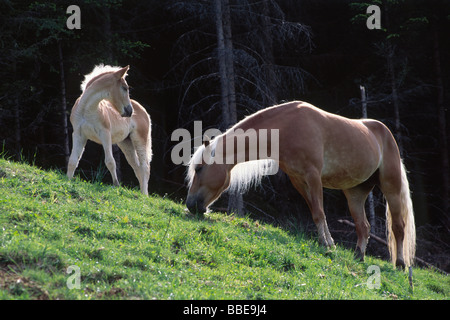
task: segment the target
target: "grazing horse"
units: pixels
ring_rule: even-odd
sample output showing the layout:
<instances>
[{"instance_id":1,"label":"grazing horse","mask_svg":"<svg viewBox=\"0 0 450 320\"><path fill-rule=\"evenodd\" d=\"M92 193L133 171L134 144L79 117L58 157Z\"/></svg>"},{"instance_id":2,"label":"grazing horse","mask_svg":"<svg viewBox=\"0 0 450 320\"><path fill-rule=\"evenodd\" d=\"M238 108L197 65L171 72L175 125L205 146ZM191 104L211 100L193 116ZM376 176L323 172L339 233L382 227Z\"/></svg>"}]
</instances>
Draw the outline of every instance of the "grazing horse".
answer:
<instances>
[{"instance_id":1,"label":"grazing horse","mask_svg":"<svg viewBox=\"0 0 450 320\"><path fill-rule=\"evenodd\" d=\"M116 170L116 165L112 151L112 144L117 144L124 154L128 162L133 169L139 181L141 193L148 195L148 182L150 175L150 164L152 156L151 135L151 123L148 112L136 101L129 98L129 87L125 79L129 66L123 68L101 65L97 65L90 74L86 75L81 85L82 93L73 106L70 118L73 128L73 145L68 165L67 176L72 178L83 152L88 139L102 145L105 153L105 163L112 176L114 185L119 186Z\"/></svg>"},{"instance_id":2,"label":"grazing horse","mask_svg":"<svg viewBox=\"0 0 450 320\"><path fill-rule=\"evenodd\" d=\"M293 185L306 201L318 230L319 242L328 247L335 246L327 225L323 204L323 187L343 190L348 202L349 209L354 220L358 237L355 255L363 261L369 234L370 226L367 220L364 207L366 198L375 185L379 186L387 201L387 219L388 245L392 261L397 266L404 267L413 263L415 252L415 227L412 203L405 168L400 157L398 147L389 129L378 120L354 120L326 112L308 103L295 101L267 108L245 118L227 131L197 149L188 164L187 179L189 188L186 204L191 213L197 211L203 213L226 189L245 190L250 184L259 183L268 166L275 163L288 175ZM227 144L233 143L244 132L251 130L257 131L278 129L278 139L269 139L266 145L279 144L279 154L277 160L259 157L252 161L248 161L249 142L242 148L226 148ZM233 159L238 161L224 161L215 159L218 150L228 159Z\"/></svg>"}]
</instances>

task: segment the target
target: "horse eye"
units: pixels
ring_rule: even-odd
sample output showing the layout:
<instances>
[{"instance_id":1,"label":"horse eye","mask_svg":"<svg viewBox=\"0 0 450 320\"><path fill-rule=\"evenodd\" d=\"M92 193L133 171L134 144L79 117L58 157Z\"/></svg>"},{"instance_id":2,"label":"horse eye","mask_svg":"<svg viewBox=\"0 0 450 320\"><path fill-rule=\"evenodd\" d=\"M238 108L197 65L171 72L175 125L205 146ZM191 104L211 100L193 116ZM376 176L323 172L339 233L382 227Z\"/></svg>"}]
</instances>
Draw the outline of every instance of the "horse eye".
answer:
<instances>
[{"instance_id":1,"label":"horse eye","mask_svg":"<svg viewBox=\"0 0 450 320\"><path fill-rule=\"evenodd\" d=\"M122 86L122 88L124 91L128 91L128 87L124 86Z\"/></svg>"}]
</instances>

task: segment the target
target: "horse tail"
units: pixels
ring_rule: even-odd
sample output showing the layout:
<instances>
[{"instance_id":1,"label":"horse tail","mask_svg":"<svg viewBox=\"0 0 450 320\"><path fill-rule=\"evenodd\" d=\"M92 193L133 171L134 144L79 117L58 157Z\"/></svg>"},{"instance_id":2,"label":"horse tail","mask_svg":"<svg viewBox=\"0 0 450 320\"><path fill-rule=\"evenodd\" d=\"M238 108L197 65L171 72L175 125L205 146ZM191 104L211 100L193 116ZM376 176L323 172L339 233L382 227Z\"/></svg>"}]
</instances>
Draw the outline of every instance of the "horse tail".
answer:
<instances>
[{"instance_id":1,"label":"horse tail","mask_svg":"<svg viewBox=\"0 0 450 320\"><path fill-rule=\"evenodd\" d=\"M404 233L403 246L403 255L405 266L411 266L414 262L416 246L416 235L414 215L412 202L410 194L410 190L405 167L401 160L401 180L400 203L400 212L404 227L403 228ZM392 219L392 215L388 202L386 205L386 229L388 241L388 246L392 262L395 264L397 259L397 242L394 235Z\"/></svg>"},{"instance_id":2,"label":"horse tail","mask_svg":"<svg viewBox=\"0 0 450 320\"><path fill-rule=\"evenodd\" d=\"M151 130L151 119L149 115L148 118L149 123L148 127L147 142L147 148L146 150L147 154L147 158L150 164L150 161L151 163L153 153L152 152L152 147Z\"/></svg>"},{"instance_id":3,"label":"horse tail","mask_svg":"<svg viewBox=\"0 0 450 320\"><path fill-rule=\"evenodd\" d=\"M131 99L134 111L137 115L138 127L139 134L141 139L145 139L145 151L142 147L140 150L140 154L147 157L148 162L147 164L151 163L152 158L152 154L151 125L152 127L151 119L149 114L144 107L135 100Z\"/></svg>"}]
</instances>

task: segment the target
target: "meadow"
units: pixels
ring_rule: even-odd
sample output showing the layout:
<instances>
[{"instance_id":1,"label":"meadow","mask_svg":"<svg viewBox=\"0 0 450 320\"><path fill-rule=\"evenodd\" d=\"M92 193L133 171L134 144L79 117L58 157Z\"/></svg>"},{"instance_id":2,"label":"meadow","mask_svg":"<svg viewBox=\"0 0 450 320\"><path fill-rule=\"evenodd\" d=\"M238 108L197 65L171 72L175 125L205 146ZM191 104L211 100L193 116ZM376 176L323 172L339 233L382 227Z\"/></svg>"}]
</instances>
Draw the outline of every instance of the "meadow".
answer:
<instances>
[{"instance_id":1,"label":"meadow","mask_svg":"<svg viewBox=\"0 0 450 320\"><path fill-rule=\"evenodd\" d=\"M450 282L447 276L430 269L414 268L413 289L410 288L407 273L393 268L392 263L367 256L365 262L354 260L353 252L339 246L334 250L328 250L318 245L317 240L303 234L244 217L213 212L202 218L185 212L185 205L157 195L143 196L138 190L88 182L78 178L69 181L62 172L42 170L27 164L15 162L2 158L0 162L0 299L51 299L99 300L104 299L156 299L160 300L205 299L240 299L244 300L267 299L285 300L310 299L449 299Z\"/></svg>"}]
</instances>

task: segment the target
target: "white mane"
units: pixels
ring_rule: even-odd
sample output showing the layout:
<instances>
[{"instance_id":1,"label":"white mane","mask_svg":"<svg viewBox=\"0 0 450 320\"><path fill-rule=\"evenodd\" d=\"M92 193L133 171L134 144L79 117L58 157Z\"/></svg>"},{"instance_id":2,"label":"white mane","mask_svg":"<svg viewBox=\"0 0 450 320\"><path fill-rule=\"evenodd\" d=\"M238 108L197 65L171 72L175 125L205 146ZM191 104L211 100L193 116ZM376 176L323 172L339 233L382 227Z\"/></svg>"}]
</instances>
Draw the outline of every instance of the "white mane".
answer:
<instances>
[{"instance_id":1,"label":"white mane","mask_svg":"<svg viewBox=\"0 0 450 320\"><path fill-rule=\"evenodd\" d=\"M92 72L84 76L85 77L80 86L82 91L84 92L88 83L94 78L99 75L108 72L115 72L121 69L121 67L120 67L101 64L95 66Z\"/></svg>"},{"instance_id":2,"label":"white mane","mask_svg":"<svg viewBox=\"0 0 450 320\"><path fill-rule=\"evenodd\" d=\"M240 163L233 168L231 172L231 181L229 186L228 191L235 192L244 193L248 191L252 186L257 186L261 184L262 177L267 175L272 171L271 167L276 165L275 160L269 159L265 159L263 160L257 160Z\"/></svg>"},{"instance_id":3,"label":"white mane","mask_svg":"<svg viewBox=\"0 0 450 320\"><path fill-rule=\"evenodd\" d=\"M230 186L226 191L244 193L250 189L250 187L260 185L263 176L267 175L272 172L273 166L277 165L274 159L265 159L263 160L256 160L239 163L233 167L231 171ZM195 165L202 163L203 154L206 146L202 145L195 151L188 164L188 169L186 179L188 183L188 187L191 187L195 173ZM211 141L211 146L212 154L217 144L217 139L221 138L223 135L217 137Z\"/></svg>"}]
</instances>

